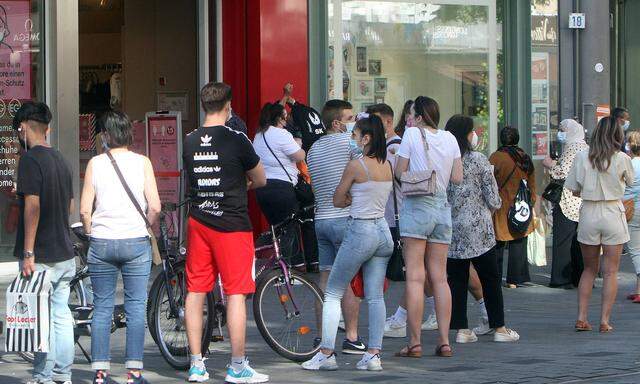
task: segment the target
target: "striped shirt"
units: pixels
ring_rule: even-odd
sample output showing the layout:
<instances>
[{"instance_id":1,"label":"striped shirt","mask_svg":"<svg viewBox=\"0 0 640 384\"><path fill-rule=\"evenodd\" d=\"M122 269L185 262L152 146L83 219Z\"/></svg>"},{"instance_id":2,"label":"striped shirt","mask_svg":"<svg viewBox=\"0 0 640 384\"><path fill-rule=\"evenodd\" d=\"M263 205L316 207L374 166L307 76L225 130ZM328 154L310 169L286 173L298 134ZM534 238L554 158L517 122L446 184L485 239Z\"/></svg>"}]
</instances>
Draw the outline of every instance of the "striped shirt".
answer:
<instances>
[{"instance_id":1,"label":"striped shirt","mask_svg":"<svg viewBox=\"0 0 640 384\"><path fill-rule=\"evenodd\" d=\"M315 142L310 149L307 158L307 164L311 178L311 182L315 197L315 204L316 208L315 219L327 219L348 217L350 208L336 208L333 204L333 196L340 181L345 168L352 157L349 143L350 133L335 133L324 136Z\"/></svg>"}]
</instances>

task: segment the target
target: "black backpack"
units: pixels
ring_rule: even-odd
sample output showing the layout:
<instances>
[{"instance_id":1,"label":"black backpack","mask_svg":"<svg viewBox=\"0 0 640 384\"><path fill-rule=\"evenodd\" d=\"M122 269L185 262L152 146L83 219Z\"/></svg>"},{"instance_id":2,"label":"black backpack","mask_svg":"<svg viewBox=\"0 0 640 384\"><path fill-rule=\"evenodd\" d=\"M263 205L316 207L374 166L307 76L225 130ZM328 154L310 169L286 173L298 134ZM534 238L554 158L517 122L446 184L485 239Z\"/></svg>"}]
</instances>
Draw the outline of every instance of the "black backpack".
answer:
<instances>
[{"instance_id":1,"label":"black backpack","mask_svg":"<svg viewBox=\"0 0 640 384\"><path fill-rule=\"evenodd\" d=\"M521 178L519 185L518 191L511 205L507 215L508 221L508 226L511 231L515 233L525 233L528 229L533 216L531 200L531 191L526 180ZM502 187L507 183L515 171L517 164L511 173L504 183Z\"/></svg>"}]
</instances>

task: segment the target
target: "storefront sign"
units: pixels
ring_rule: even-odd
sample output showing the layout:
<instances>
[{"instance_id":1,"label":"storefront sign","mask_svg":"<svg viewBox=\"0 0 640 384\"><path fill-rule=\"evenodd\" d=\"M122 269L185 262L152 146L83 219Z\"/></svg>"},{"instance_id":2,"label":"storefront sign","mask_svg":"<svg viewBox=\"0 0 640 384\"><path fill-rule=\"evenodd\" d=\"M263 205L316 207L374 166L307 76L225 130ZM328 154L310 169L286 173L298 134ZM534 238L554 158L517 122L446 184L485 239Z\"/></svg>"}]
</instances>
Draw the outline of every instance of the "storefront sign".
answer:
<instances>
[{"instance_id":1,"label":"storefront sign","mask_svg":"<svg viewBox=\"0 0 640 384\"><path fill-rule=\"evenodd\" d=\"M13 100L26 100L32 98L31 89L31 42L38 42L40 38L39 32L33 33L33 23L30 17L30 1L6 1L0 1L0 98L7 102Z\"/></svg>"},{"instance_id":2,"label":"storefront sign","mask_svg":"<svg viewBox=\"0 0 640 384\"><path fill-rule=\"evenodd\" d=\"M531 112L532 148L533 159L543 159L548 155L549 151L550 122L549 83L549 54L545 52L532 52L531 61L531 96L532 108Z\"/></svg>"},{"instance_id":3,"label":"storefront sign","mask_svg":"<svg viewBox=\"0 0 640 384\"><path fill-rule=\"evenodd\" d=\"M163 203L178 203L180 199L179 192L182 146L181 117L179 112L170 112L166 113L147 113L146 120L147 153L152 163L156 178L160 198Z\"/></svg>"},{"instance_id":4,"label":"storefront sign","mask_svg":"<svg viewBox=\"0 0 640 384\"><path fill-rule=\"evenodd\" d=\"M557 16L532 16L531 19L532 24L531 37L532 45L537 46L557 46L559 37L558 32L558 25Z\"/></svg>"}]
</instances>

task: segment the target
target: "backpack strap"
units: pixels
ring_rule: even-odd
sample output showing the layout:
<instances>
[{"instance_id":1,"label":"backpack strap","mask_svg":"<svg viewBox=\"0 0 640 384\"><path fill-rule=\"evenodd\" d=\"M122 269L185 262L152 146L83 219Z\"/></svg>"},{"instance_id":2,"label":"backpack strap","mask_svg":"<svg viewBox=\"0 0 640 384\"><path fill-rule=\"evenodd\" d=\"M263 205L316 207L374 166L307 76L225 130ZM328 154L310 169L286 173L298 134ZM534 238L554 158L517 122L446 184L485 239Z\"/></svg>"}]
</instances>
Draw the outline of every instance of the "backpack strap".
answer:
<instances>
[{"instance_id":1,"label":"backpack strap","mask_svg":"<svg viewBox=\"0 0 640 384\"><path fill-rule=\"evenodd\" d=\"M511 178L513 175L517 167L517 164L515 164L513 169L505 180L502 184L499 189L503 189L504 187Z\"/></svg>"}]
</instances>

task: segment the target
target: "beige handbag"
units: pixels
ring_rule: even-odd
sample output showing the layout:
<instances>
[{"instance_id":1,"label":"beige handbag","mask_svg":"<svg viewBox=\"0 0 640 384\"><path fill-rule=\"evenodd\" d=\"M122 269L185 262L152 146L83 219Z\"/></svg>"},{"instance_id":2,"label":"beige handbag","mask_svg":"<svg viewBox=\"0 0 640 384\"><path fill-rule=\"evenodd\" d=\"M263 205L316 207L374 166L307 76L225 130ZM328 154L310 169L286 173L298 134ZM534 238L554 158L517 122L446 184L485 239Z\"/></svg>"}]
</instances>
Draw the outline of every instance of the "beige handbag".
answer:
<instances>
[{"instance_id":1,"label":"beige handbag","mask_svg":"<svg viewBox=\"0 0 640 384\"><path fill-rule=\"evenodd\" d=\"M419 128L424 146L428 169L419 171L407 171L403 172L400 179L401 183L401 191L404 196L434 196L437 188L437 180L436 173L429 155L429 148L423 128Z\"/></svg>"}]
</instances>

